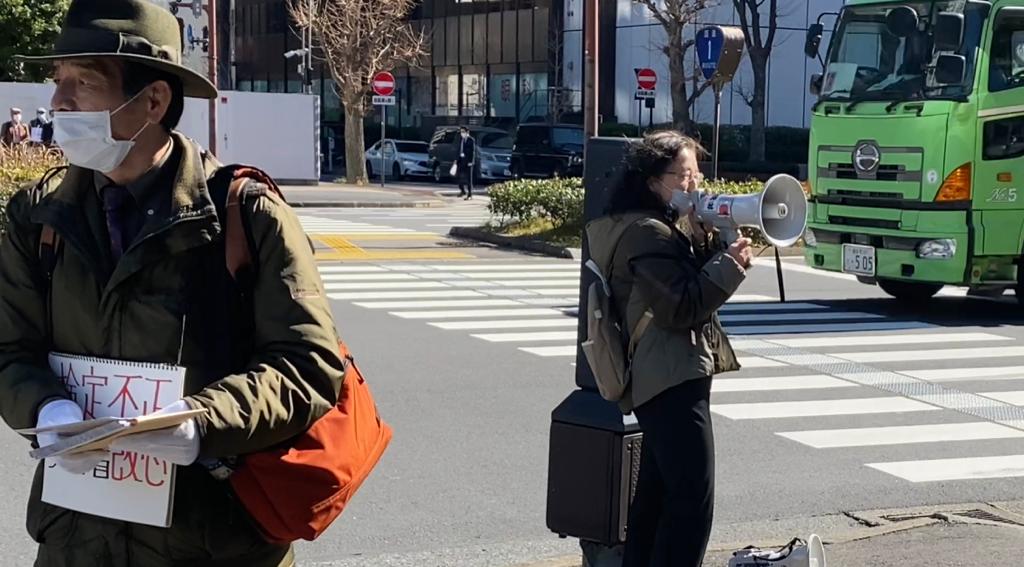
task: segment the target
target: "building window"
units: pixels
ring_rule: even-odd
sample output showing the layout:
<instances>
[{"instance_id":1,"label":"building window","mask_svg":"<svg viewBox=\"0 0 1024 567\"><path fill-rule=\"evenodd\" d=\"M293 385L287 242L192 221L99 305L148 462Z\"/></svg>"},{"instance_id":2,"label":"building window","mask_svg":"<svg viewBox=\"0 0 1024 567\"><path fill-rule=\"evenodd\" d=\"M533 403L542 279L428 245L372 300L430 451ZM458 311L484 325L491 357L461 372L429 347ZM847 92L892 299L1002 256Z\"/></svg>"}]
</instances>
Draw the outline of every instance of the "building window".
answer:
<instances>
[{"instance_id":1,"label":"building window","mask_svg":"<svg viewBox=\"0 0 1024 567\"><path fill-rule=\"evenodd\" d=\"M523 122L531 118L546 118L548 114L548 74L544 72L522 73L519 80L520 108L519 117Z\"/></svg>"},{"instance_id":2,"label":"building window","mask_svg":"<svg viewBox=\"0 0 1024 567\"><path fill-rule=\"evenodd\" d=\"M492 74L491 81L491 86L489 99L490 103L490 112L491 116L496 117L514 118L517 116L516 101L517 81L514 66L508 66L507 72L499 72Z\"/></svg>"},{"instance_id":3,"label":"building window","mask_svg":"<svg viewBox=\"0 0 1024 567\"><path fill-rule=\"evenodd\" d=\"M485 116L487 112L487 105L488 99L486 95L487 78L485 69L481 67L476 68L463 68L463 95L462 116Z\"/></svg>"},{"instance_id":4,"label":"building window","mask_svg":"<svg viewBox=\"0 0 1024 567\"><path fill-rule=\"evenodd\" d=\"M459 112L459 78L457 66L447 68L437 68L435 82L435 115L442 116L458 116Z\"/></svg>"}]
</instances>

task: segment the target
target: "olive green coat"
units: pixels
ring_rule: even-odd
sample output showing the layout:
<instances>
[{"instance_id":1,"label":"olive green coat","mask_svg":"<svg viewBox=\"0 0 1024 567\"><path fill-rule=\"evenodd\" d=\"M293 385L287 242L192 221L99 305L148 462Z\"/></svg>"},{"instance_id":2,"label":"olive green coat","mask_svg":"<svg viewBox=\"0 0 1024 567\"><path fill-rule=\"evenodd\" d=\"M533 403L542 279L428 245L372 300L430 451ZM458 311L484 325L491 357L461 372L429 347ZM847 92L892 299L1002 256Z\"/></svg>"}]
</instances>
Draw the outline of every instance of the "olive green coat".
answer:
<instances>
[{"instance_id":1,"label":"olive green coat","mask_svg":"<svg viewBox=\"0 0 1024 567\"><path fill-rule=\"evenodd\" d=\"M630 384L619 403L621 411L628 413L664 391L685 381L739 369L739 364L716 312L736 290L745 278L745 272L733 258L722 251L717 236L695 249L686 237L666 220L642 212L598 218L586 226L590 255L599 266L610 266L610 281L614 299L627 326L627 332L635 328L643 315L648 312L654 317L637 344L632 361Z\"/></svg>"},{"instance_id":2,"label":"olive green coat","mask_svg":"<svg viewBox=\"0 0 1024 567\"><path fill-rule=\"evenodd\" d=\"M48 350L146 362L179 364L187 368L185 392L189 405L209 410L198 422L201 435L200 459L233 456L263 450L299 434L335 404L344 373L329 307L310 246L296 215L274 197L253 199L250 215L258 265L250 302L243 300L226 275L222 229L206 183L218 164L177 133L173 141L182 151L174 184L163 189L171 203L169 217L151 219L115 266L110 254L104 217L91 172L72 166L57 185L34 207L25 191L17 194L9 205L10 231L0 246L0 414L11 428L33 428L41 405L67 395L45 362ZM270 545L262 540L228 488L198 464L178 469L172 526L166 529L124 523L64 510L40 501L41 468L37 470L28 506L27 525L30 536L40 544L38 566L283 566L292 564L290 548ZM63 239L51 283L46 285L37 254L42 224L50 224ZM244 338L229 338L244 317L252 316Z\"/></svg>"}]
</instances>

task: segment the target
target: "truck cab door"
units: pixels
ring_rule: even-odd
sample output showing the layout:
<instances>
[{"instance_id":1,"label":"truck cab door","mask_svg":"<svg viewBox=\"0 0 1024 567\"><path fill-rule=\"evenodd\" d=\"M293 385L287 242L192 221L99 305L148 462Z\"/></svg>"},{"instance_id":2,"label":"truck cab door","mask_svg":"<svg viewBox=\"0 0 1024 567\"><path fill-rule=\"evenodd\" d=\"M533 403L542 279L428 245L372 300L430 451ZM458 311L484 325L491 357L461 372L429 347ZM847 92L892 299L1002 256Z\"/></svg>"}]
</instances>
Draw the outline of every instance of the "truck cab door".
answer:
<instances>
[{"instance_id":1,"label":"truck cab door","mask_svg":"<svg viewBox=\"0 0 1024 567\"><path fill-rule=\"evenodd\" d=\"M997 11L992 19L991 32L984 47L986 57L979 57L982 67L980 74L977 149L974 161L976 169L973 176L973 208L980 213L980 220L984 230L981 241L975 243L976 252L988 255L1021 254L1021 238L1024 233L1024 195L1020 194L1024 186L1024 81L1024 7L1003 7Z\"/></svg>"}]
</instances>

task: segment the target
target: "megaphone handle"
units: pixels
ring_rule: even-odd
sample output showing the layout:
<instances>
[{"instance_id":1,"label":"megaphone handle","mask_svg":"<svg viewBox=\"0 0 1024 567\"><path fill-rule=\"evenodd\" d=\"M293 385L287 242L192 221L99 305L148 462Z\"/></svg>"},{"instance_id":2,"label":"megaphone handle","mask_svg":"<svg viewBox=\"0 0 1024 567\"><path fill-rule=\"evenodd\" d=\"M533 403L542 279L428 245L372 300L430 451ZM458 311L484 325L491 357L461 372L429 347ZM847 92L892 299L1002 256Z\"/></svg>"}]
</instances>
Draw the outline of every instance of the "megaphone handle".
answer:
<instances>
[{"instance_id":1,"label":"megaphone handle","mask_svg":"<svg viewBox=\"0 0 1024 567\"><path fill-rule=\"evenodd\" d=\"M740 234L737 228L733 227L718 227L723 240L727 244L725 245L730 245L735 242L739 239Z\"/></svg>"},{"instance_id":2,"label":"megaphone handle","mask_svg":"<svg viewBox=\"0 0 1024 567\"><path fill-rule=\"evenodd\" d=\"M777 277L781 303L785 303L786 301L784 285L783 272L780 254L778 248L773 246L777 270Z\"/></svg>"}]
</instances>

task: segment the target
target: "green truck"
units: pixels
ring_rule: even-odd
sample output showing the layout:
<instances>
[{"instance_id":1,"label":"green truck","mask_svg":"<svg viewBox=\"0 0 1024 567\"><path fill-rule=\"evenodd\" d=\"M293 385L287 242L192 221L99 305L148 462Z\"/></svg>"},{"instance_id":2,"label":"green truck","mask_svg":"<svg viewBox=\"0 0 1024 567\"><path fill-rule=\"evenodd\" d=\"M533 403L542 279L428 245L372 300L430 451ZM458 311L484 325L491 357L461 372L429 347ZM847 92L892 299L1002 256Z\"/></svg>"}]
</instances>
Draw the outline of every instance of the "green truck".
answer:
<instances>
[{"instance_id":1,"label":"green truck","mask_svg":"<svg viewBox=\"0 0 1024 567\"><path fill-rule=\"evenodd\" d=\"M1024 0L957 0L902 2L870 0L849 0L835 18L828 53L818 54L828 14L823 14L808 32L805 52L822 63L824 72L811 77L810 91L818 97L812 113L807 182L809 224L805 236L807 264L817 269L854 274L863 283L879 285L886 293L904 300L927 300L947 285L966 287L975 295L1001 295L1010 288L1024 301L1024 270L1019 268L1024 248L1024 158Z\"/></svg>"}]
</instances>

